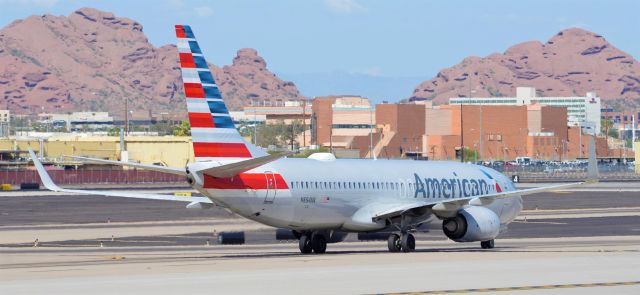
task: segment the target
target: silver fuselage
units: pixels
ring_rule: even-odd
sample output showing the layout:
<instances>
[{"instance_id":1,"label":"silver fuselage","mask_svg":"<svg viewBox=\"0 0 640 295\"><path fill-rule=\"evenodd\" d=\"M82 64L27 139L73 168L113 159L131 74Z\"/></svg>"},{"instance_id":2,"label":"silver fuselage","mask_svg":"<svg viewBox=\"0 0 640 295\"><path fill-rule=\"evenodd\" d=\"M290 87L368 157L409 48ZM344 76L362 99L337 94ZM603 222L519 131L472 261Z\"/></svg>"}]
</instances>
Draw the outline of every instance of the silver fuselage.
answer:
<instances>
[{"instance_id":1,"label":"silver fuselage","mask_svg":"<svg viewBox=\"0 0 640 295\"><path fill-rule=\"evenodd\" d=\"M457 199L515 190L513 183L504 175L490 168L456 162L438 161L342 159L324 161L312 159L285 158L246 172L264 175L268 187L250 188L209 188L205 186L201 175L197 176L194 188L217 203L242 216L270 226L300 230L316 230L325 229L354 231L343 227L358 210L370 204L404 204L422 202L426 205ZM495 212L499 217L502 224L506 225L516 217L522 208L522 201L520 196L498 199L485 206ZM279 175L286 184L272 180Z\"/></svg>"}]
</instances>

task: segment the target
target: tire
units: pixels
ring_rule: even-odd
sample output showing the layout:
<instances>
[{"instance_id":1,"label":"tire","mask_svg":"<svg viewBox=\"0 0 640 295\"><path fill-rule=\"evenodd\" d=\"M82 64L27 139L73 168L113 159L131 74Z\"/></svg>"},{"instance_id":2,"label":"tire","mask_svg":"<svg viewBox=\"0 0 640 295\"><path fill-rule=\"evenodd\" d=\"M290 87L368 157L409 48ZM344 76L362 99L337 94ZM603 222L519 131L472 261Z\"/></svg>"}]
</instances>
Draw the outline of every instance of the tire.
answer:
<instances>
[{"instance_id":1,"label":"tire","mask_svg":"<svg viewBox=\"0 0 640 295\"><path fill-rule=\"evenodd\" d=\"M326 240L324 236L320 234L313 235L313 236L311 240L311 245L314 253L319 254L324 254L326 251L327 244Z\"/></svg>"},{"instance_id":2,"label":"tire","mask_svg":"<svg viewBox=\"0 0 640 295\"><path fill-rule=\"evenodd\" d=\"M484 249L493 249L495 246L495 241L493 240L489 240L487 241L482 241L481 244L481 248Z\"/></svg>"},{"instance_id":3,"label":"tire","mask_svg":"<svg viewBox=\"0 0 640 295\"><path fill-rule=\"evenodd\" d=\"M401 247L403 252L407 253L408 252L413 252L415 249L415 238L412 234L408 233L402 236Z\"/></svg>"},{"instance_id":4,"label":"tire","mask_svg":"<svg viewBox=\"0 0 640 295\"><path fill-rule=\"evenodd\" d=\"M401 248L400 237L398 234L390 234L388 238L388 246L389 252L400 252Z\"/></svg>"},{"instance_id":5,"label":"tire","mask_svg":"<svg viewBox=\"0 0 640 295\"><path fill-rule=\"evenodd\" d=\"M301 235L301 236L299 240L299 248L301 253L304 254L310 254L312 251L311 239L310 238L308 235Z\"/></svg>"}]
</instances>

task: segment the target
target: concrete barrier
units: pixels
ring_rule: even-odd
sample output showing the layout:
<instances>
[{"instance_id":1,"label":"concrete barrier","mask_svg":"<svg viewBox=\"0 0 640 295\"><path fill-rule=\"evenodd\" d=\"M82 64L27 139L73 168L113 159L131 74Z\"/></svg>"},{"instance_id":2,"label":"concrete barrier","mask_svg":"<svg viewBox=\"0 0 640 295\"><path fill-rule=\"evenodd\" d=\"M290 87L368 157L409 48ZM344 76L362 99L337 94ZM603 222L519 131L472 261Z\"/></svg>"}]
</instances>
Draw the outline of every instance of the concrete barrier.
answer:
<instances>
[{"instance_id":1,"label":"concrete barrier","mask_svg":"<svg viewBox=\"0 0 640 295\"><path fill-rule=\"evenodd\" d=\"M286 229L277 229L276 232L276 240L280 241L285 240L297 240L296 236L294 235L292 230Z\"/></svg>"},{"instance_id":2,"label":"concrete barrier","mask_svg":"<svg viewBox=\"0 0 640 295\"><path fill-rule=\"evenodd\" d=\"M243 232L220 232L218 235L218 243L221 244L233 245L244 244L245 242L245 233Z\"/></svg>"},{"instance_id":3,"label":"concrete barrier","mask_svg":"<svg viewBox=\"0 0 640 295\"><path fill-rule=\"evenodd\" d=\"M20 185L20 189L23 190L36 190L40 189L40 187L39 183L21 183Z\"/></svg>"}]
</instances>

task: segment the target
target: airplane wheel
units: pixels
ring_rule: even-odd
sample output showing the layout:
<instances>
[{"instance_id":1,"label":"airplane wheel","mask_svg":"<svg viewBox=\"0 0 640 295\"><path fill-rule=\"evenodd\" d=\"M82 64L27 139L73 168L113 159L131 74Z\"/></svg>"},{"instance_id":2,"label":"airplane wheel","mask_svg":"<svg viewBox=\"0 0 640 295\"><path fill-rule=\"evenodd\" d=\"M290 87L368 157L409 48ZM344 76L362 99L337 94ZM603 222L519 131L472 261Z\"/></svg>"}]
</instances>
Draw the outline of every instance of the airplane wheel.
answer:
<instances>
[{"instance_id":1,"label":"airplane wheel","mask_svg":"<svg viewBox=\"0 0 640 295\"><path fill-rule=\"evenodd\" d=\"M415 238L412 234L408 233L402 235L401 244L401 248L403 252L413 252L415 249Z\"/></svg>"},{"instance_id":2,"label":"airplane wheel","mask_svg":"<svg viewBox=\"0 0 640 295\"><path fill-rule=\"evenodd\" d=\"M299 248L301 253L304 254L308 254L312 252L312 246L310 237L307 235L301 235L301 236L299 240Z\"/></svg>"},{"instance_id":3,"label":"airplane wheel","mask_svg":"<svg viewBox=\"0 0 640 295\"><path fill-rule=\"evenodd\" d=\"M481 248L484 249L493 249L495 247L495 243L494 240L489 240L487 241L482 241L481 244Z\"/></svg>"},{"instance_id":4,"label":"airplane wheel","mask_svg":"<svg viewBox=\"0 0 640 295\"><path fill-rule=\"evenodd\" d=\"M389 252L399 252L401 251L401 247L400 236L397 234L390 234L388 238L388 246Z\"/></svg>"},{"instance_id":5,"label":"airplane wheel","mask_svg":"<svg viewBox=\"0 0 640 295\"><path fill-rule=\"evenodd\" d=\"M314 253L318 254L322 254L326 252L327 243L326 240L323 235L319 234L317 234L312 236L311 243L312 248Z\"/></svg>"}]
</instances>

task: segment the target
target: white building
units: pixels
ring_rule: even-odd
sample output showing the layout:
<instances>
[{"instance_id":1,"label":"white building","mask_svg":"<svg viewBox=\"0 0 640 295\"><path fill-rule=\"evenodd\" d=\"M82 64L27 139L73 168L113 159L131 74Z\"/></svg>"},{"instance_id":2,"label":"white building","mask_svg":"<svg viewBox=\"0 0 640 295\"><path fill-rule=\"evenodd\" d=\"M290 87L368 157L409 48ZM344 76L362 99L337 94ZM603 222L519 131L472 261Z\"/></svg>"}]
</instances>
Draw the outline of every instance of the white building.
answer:
<instances>
[{"instance_id":1,"label":"white building","mask_svg":"<svg viewBox=\"0 0 640 295\"><path fill-rule=\"evenodd\" d=\"M0 137L8 137L9 135L10 114L10 110L0 110Z\"/></svg>"},{"instance_id":2,"label":"white building","mask_svg":"<svg viewBox=\"0 0 640 295\"><path fill-rule=\"evenodd\" d=\"M73 131L81 129L85 127L92 130L113 127L114 125L114 119L110 116L108 112L74 112L70 114L56 114L44 113L37 115L40 119L40 123L61 126L66 126L67 131Z\"/></svg>"},{"instance_id":3,"label":"white building","mask_svg":"<svg viewBox=\"0 0 640 295\"><path fill-rule=\"evenodd\" d=\"M583 97L538 97L536 94L536 89L531 87L517 87L516 93L516 97L493 97L489 98L475 97L470 97L450 98L449 103L453 105L528 105L537 103L545 105L560 107L567 107L567 126L581 126L585 133L599 135L600 133L600 121L601 103L600 99L595 92L589 92Z\"/></svg>"}]
</instances>

